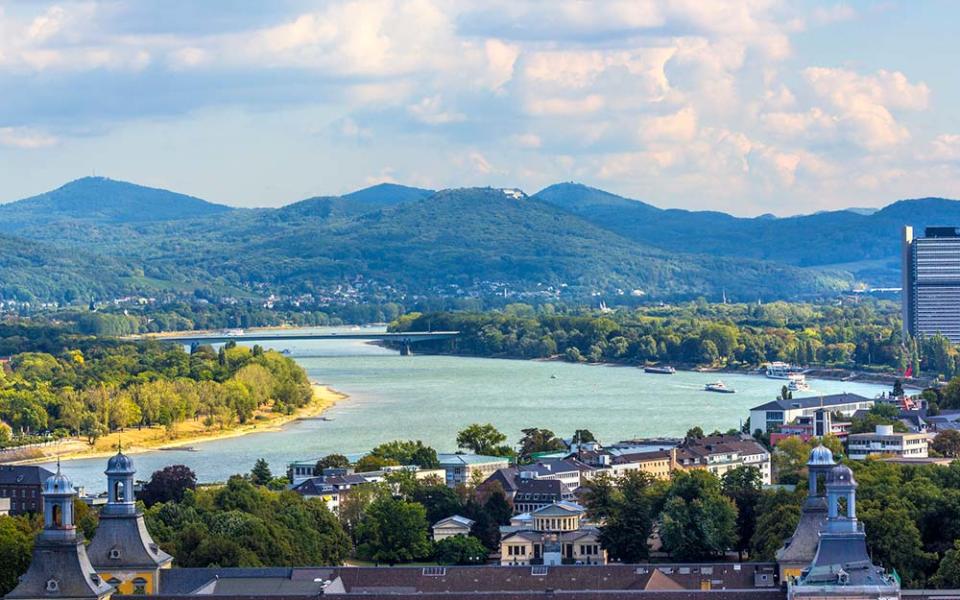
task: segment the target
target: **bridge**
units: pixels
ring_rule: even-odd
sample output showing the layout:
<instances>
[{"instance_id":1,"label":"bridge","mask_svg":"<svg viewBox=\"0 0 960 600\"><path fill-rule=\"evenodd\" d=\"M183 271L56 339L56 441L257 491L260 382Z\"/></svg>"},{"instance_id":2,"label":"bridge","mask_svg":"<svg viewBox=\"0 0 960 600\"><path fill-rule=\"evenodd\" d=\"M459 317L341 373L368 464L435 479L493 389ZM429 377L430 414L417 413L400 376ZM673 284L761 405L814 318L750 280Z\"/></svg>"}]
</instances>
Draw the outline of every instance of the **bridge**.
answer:
<instances>
[{"instance_id":1,"label":"bridge","mask_svg":"<svg viewBox=\"0 0 960 600\"><path fill-rule=\"evenodd\" d=\"M452 339L459 335L460 331L433 331L429 332L376 332L312 333L230 332L219 334L176 335L166 336L150 336L150 338L158 341L192 345L225 343L229 341L242 342L275 342L309 340L364 340L389 342L401 346L401 355L410 355L410 345L419 342Z\"/></svg>"}]
</instances>

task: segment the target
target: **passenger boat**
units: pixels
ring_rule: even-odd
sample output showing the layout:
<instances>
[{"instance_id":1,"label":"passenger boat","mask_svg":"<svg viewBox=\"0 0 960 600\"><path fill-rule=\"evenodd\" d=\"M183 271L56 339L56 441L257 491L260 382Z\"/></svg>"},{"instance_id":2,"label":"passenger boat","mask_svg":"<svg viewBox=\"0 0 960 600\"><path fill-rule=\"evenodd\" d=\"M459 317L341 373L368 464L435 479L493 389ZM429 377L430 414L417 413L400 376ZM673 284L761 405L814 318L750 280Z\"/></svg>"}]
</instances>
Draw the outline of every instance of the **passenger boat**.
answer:
<instances>
[{"instance_id":1,"label":"passenger boat","mask_svg":"<svg viewBox=\"0 0 960 600\"><path fill-rule=\"evenodd\" d=\"M704 390L709 392L724 393L735 393L735 390L726 386L723 382L719 380L713 383L709 383L705 385Z\"/></svg>"},{"instance_id":2,"label":"passenger boat","mask_svg":"<svg viewBox=\"0 0 960 600\"><path fill-rule=\"evenodd\" d=\"M806 380L805 376L802 374L791 374L789 378L788 390L793 391L809 391L810 387Z\"/></svg>"},{"instance_id":3,"label":"passenger boat","mask_svg":"<svg viewBox=\"0 0 960 600\"><path fill-rule=\"evenodd\" d=\"M662 366L645 366L643 370L647 373L658 374L664 374L671 375L676 373L676 369L671 366L666 365Z\"/></svg>"},{"instance_id":4,"label":"passenger boat","mask_svg":"<svg viewBox=\"0 0 960 600\"><path fill-rule=\"evenodd\" d=\"M777 362L771 362L766 365L766 371L765 373L767 378L787 380L795 369L788 363L776 361Z\"/></svg>"}]
</instances>

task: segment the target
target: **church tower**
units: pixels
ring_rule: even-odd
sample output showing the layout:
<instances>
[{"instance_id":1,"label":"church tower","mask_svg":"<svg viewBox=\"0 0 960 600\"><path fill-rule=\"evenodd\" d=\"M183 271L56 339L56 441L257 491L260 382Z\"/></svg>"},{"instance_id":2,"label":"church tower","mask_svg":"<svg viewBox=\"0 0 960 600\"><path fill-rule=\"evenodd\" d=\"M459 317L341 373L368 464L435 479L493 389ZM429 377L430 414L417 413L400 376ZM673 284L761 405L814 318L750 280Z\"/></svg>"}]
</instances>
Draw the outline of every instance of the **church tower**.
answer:
<instances>
[{"instance_id":1,"label":"church tower","mask_svg":"<svg viewBox=\"0 0 960 600\"><path fill-rule=\"evenodd\" d=\"M105 472L108 482L108 501L101 511L97 532L87 550L91 562L103 579L116 587L120 594L150 595L158 592L159 570L171 567L172 557L163 551L152 539L146 527L142 512L138 511L134 496L134 481L135 469L132 459L119 451L110 459Z\"/></svg>"},{"instance_id":2,"label":"church tower","mask_svg":"<svg viewBox=\"0 0 960 600\"><path fill-rule=\"evenodd\" d=\"M800 576L803 570L809 567L815 556L819 539L819 533L827 517L828 507L823 491L828 474L836 465L831 451L822 444L812 449L807 463L808 475L808 493L802 508L800 519L793 535L776 554L781 582Z\"/></svg>"},{"instance_id":3,"label":"church tower","mask_svg":"<svg viewBox=\"0 0 960 600\"><path fill-rule=\"evenodd\" d=\"M107 598L115 591L97 573L88 558L81 535L77 532L74 521L73 504L75 493L72 483L61 471L58 463L57 473L46 480L42 488L44 527L37 537L30 566L17 585L5 598L9 600L26 600L60 598L74 600L102 600Z\"/></svg>"},{"instance_id":4,"label":"church tower","mask_svg":"<svg viewBox=\"0 0 960 600\"><path fill-rule=\"evenodd\" d=\"M831 600L839 598L856 598L866 600L883 600L900 597L900 585L898 580L873 563L867 551L865 529L856 516L856 493L857 483L851 469L844 465L837 465L829 471L826 482L827 518L821 529L816 554L811 564L800 577L790 582L788 589L788 600Z\"/></svg>"}]
</instances>

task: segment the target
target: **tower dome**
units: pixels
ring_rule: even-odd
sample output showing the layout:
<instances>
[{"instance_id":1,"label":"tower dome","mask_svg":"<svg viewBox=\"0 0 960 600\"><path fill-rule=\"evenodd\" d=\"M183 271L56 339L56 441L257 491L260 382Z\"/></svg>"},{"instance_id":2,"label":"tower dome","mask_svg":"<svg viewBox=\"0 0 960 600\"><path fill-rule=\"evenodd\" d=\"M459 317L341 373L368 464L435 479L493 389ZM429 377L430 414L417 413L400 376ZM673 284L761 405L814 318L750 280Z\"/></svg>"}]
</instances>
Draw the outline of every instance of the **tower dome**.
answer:
<instances>
[{"instance_id":1,"label":"tower dome","mask_svg":"<svg viewBox=\"0 0 960 600\"><path fill-rule=\"evenodd\" d=\"M107 468L105 474L120 474L135 473L133 459L118 450L118 453L108 460Z\"/></svg>"},{"instance_id":2,"label":"tower dome","mask_svg":"<svg viewBox=\"0 0 960 600\"><path fill-rule=\"evenodd\" d=\"M812 449L810 453L807 465L810 466L831 466L835 464L832 451L821 444Z\"/></svg>"},{"instance_id":3,"label":"tower dome","mask_svg":"<svg viewBox=\"0 0 960 600\"><path fill-rule=\"evenodd\" d=\"M58 465L58 471L52 476L46 479L43 486L42 494L45 496L53 496L74 495L74 488L71 480L61 472Z\"/></svg>"},{"instance_id":4,"label":"tower dome","mask_svg":"<svg viewBox=\"0 0 960 600\"><path fill-rule=\"evenodd\" d=\"M854 477L852 470L846 465L838 465L829 471L827 481L827 485L834 486L850 486L855 487L858 485Z\"/></svg>"}]
</instances>

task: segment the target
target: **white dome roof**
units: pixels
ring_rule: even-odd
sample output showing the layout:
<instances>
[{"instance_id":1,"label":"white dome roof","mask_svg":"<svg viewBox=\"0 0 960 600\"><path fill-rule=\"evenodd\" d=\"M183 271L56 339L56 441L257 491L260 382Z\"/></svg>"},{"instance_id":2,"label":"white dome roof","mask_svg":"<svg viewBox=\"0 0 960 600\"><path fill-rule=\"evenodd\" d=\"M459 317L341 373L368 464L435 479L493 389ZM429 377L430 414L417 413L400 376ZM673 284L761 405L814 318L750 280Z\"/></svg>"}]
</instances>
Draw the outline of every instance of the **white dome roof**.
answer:
<instances>
[{"instance_id":1,"label":"white dome roof","mask_svg":"<svg viewBox=\"0 0 960 600\"><path fill-rule=\"evenodd\" d=\"M821 444L812 449L810 453L807 465L810 466L831 466L835 464L832 451Z\"/></svg>"}]
</instances>

